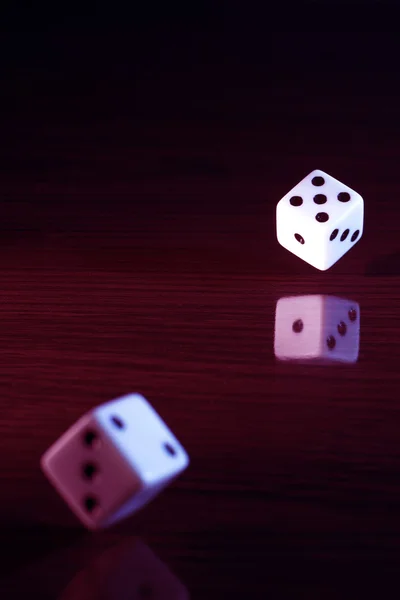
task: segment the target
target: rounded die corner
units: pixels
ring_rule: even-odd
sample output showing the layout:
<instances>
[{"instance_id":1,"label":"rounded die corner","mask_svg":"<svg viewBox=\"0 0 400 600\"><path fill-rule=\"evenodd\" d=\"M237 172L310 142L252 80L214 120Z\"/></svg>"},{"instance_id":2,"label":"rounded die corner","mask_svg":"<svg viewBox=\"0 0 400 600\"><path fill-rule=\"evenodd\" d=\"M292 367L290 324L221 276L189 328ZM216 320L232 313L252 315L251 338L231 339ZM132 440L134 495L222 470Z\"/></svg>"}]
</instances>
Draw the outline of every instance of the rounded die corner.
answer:
<instances>
[{"instance_id":1,"label":"rounded die corner","mask_svg":"<svg viewBox=\"0 0 400 600\"><path fill-rule=\"evenodd\" d=\"M83 526L89 531L93 533L99 532L107 528L107 525L102 522L97 523L93 520L87 518L86 516L75 513L77 517Z\"/></svg>"},{"instance_id":2,"label":"rounded die corner","mask_svg":"<svg viewBox=\"0 0 400 600\"><path fill-rule=\"evenodd\" d=\"M147 405L150 405L150 403L147 399L142 393L138 392L132 392L115 399L114 401L126 401L139 402L143 403Z\"/></svg>"},{"instance_id":3,"label":"rounded die corner","mask_svg":"<svg viewBox=\"0 0 400 600\"><path fill-rule=\"evenodd\" d=\"M321 272L325 272L332 268L332 267L334 263L326 266L319 266L313 265L317 270Z\"/></svg>"},{"instance_id":4,"label":"rounded die corner","mask_svg":"<svg viewBox=\"0 0 400 600\"><path fill-rule=\"evenodd\" d=\"M189 456L183 447L180 447L181 463L178 467L177 470L175 477L176 477L185 472L189 467L191 463L190 457Z\"/></svg>"},{"instance_id":5,"label":"rounded die corner","mask_svg":"<svg viewBox=\"0 0 400 600\"><path fill-rule=\"evenodd\" d=\"M150 405L148 401L142 394L135 392L131 392L114 398L99 405L93 408L94 409L87 414L93 415L97 418L98 416L109 412L117 403L134 402L139 402L143 404Z\"/></svg>"},{"instance_id":6,"label":"rounded die corner","mask_svg":"<svg viewBox=\"0 0 400 600\"><path fill-rule=\"evenodd\" d=\"M49 462L51 458L50 450L48 450L40 456L39 464L40 468L43 474L47 477L49 476L50 468Z\"/></svg>"},{"instance_id":7,"label":"rounded die corner","mask_svg":"<svg viewBox=\"0 0 400 600\"><path fill-rule=\"evenodd\" d=\"M320 175L329 176L327 172L321 169L317 168L315 169L313 169L308 175L308 176L315 175L313 176Z\"/></svg>"},{"instance_id":8,"label":"rounded die corner","mask_svg":"<svg viewBox=\"0 0 400 600\"><path fill-rule=\"evenodd\" d=\"M183 459L182 464L182 470L186 470L190 465L191 464L191 460L189 454L181 444L179 444Z\"/></svg>"}]
</instances>

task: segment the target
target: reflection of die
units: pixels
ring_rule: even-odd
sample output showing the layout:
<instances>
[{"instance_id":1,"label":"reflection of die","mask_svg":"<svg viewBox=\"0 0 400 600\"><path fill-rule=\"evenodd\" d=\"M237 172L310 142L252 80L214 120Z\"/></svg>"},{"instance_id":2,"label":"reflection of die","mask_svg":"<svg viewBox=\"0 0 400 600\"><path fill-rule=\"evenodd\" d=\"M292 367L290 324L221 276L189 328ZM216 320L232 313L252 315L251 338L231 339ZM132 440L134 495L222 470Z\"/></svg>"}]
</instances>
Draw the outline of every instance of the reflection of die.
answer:
<instances>
[{"instance_id":1,"label":"reflection of die","mask_svg":"<svg viewBox=\"0 0 400 600\"><path fill-rule=\"evenodd\" d=\"M298 360L321 359L346 362L356 362L359 353L360 319L360 306L355 302L332 296L322 295L308 295L280 298L276 306L274 352L277 359L282 360Z\"/></svg>"},{"instance_id":2,"label":"reflection of die","mask_svg":"<svg viewBox=\"0 0 400 600\"><path fill-rule=\"evenodd\" d=\"M149 547L139 540L132 540L128 539L125 543L109 550L100 556L76 576L59 597L59 600L72 600L85 599L96 600L141 600L145 599L172 600L189 600L189 595L187 589L157 556L151 551Z\"/></svg>"},{"instance_id":3,"label":"reflection of die","mask_svg":"<svg viewBox=\"0 0 400 600\"><path fill-rule=\"evenodd\" d=\"M120 535L82 536L77 543L70 545L71 539L64 533L65 542L62 549L54 549L50 553L22 566L17 570L12 569L4 576L0 578L0 597L9 600L20 600L24 598L32 598L66 600L142 600L147 598L153 600L189 600L189 594L185 586L168 567L141 539L124 534ZM21 544L32 545L32 533L27 533L18 538Z\"/></svg>"},{"instance_id":4,"label":"reflection of die","mask_svg":"<svg viewBox=\"0 0 400 600\"><path fill-rule=\"evenodd\" d=\"M99 406L83 416L54 443L41 458L42 469L70 507L86 527L93 529L105 527L140 509L186 468L189 462L187 453L150 404L140 394L130 394Z\"/></svg>"},{"instance_id":5,"label":"reflection of die","mask_svg":"<svg viewBox=\"0 0 400 600\"><path fill-rule=\"evenodd\" d=\"M288 250L319 270L327 270L352 248L355 243L361 238L363 232L364 204L362 197L356 192L329 175L319 170L315 170L306 177L279 201L276 211L277 227L277 238L279 243Z\"/></svg>"}]
</instances>

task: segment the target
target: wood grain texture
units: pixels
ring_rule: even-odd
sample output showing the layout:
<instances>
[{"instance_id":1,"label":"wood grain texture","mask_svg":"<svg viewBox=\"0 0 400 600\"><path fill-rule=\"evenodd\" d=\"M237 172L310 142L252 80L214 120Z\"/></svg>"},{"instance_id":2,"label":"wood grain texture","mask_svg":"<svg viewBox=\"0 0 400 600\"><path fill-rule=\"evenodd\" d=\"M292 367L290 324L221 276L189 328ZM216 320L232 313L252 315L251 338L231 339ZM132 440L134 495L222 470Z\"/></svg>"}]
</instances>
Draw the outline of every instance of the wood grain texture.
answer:
<instances>
[{"instance_id":1,"label":"wood grain texture","mask_svg":"<svg viewBox=\"0 0 400 600\"><path fill-rule=\"evenodd\" d=\"M368 593L383 594L397 579L400 528L399 361L400 320L398 76L386 60L385 69L363 70L362 51L347 60L344 52L327 64L329 77L315 79L316 58L302 80L302 61L313 57L308 45L298 57L283 53L270 64L265 57L256 62L222 51L211 64L198 59L191 68L171 50L163 67L153 59L153 72L141 62L132 84L127 66L118 71L117 50L112 64L97 65L88 80L84 78L91 54L87 41L84 66L74 72L78 58L65 58L60 76L52 62L10 68L2 117L0 231L0 383L2 400L0 418L0 539L5 555L2 571L18 578L30 567L29 589L45 590L47 557L77 547L83 569L91 554L81 550L89 544L94 555L111 541L138 534L182 580L193 598L361 597ZM39 457L66 428L93 406L133 390L144 394L174 431L192 458L189 470L146 509L108 533L86 536L39 471ZM365 198L366 220L363 239L327 273L317 272L277 245L274 224L276 202L308 172L319 167L358 190ZM280 297L300 294L333 294L359 303L361 311L360 355L355 365L303 365L276 362L273 351L275 306ZM398 46L386 41L381 57L397 57ZM61 558L48 597L56 597L57 573L65 583ZM269 49L282 47L277 36Z\"/></svg>"}]
</instances>

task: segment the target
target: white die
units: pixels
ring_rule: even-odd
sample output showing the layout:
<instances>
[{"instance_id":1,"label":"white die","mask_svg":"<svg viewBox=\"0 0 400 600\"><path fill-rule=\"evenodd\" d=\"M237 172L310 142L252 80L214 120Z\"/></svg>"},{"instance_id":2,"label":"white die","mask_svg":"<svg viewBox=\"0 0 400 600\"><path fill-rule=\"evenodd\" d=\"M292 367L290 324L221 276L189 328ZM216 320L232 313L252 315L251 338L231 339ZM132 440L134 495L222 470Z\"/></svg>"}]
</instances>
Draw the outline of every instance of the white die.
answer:
<instances>
[{"instance_id":1,"label":"white die","mask_svg":"<svg viewBox=\"0 0 400 600\"><path fill-rule=\"evenodd\" d=\"M76 515L86 527L93 530L109 526L144 506L190 463L187 453L150 404L140 394L131 394L101 405L84 415L53 444L42 457L40 467Z\"/></svg>"},{"instance_id":2,"label":"white die","mask_svg":"<svg viewBox=\"0 0 400 600\"><path fill-rule=\"evenodd\" d=\"M360 307L356 302L328 295L308 295L282 298L277 302L275 316L274 353L277 360L297 360L306 361L310 360L337 361L352 363L357 361L359 353L360 321Z\"/></svg>"},{"instance_id":3,"label":"white die","mask_svg":"<svg viewBox=\"0 0 400 600\"><path fill-rule=\"evenodd\" d=\"M364 203L361 195L334 178L320 170L314 170L298 184L278 202L276 211L277 233L278 242L285 248L319 270L327 270L352 248L361 237L363 232L364 210Z\"/></svg>"}]
</instances>

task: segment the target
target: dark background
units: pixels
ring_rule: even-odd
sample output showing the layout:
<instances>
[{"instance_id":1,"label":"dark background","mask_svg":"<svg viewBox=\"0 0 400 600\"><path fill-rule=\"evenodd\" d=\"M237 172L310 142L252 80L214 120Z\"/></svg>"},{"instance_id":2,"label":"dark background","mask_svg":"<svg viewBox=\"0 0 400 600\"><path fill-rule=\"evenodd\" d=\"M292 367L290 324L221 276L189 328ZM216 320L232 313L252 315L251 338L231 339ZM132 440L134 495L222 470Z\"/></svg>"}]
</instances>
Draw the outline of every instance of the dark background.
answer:
<instances>
[{"instance_id":1,"label":"dark background","mask_svg":"<svg viewBox=\"0 0 400 600\"><path fill-rule=\"evenodd\" d=\"M314 4L310 19L283 7L284 20L240 6L216 12L192 8L139 12L129 19L114 11L78 17L33 14L3 21L1 39L0 276L2 309L0 383L3 401L0 419L0 542L3 547L3 574L8 576L16 597L25 590L41 590L42 597L56 598L70 577L110 542L138 534L187 586L193 598L293 597L324 598L362 597L395 589L399 564L399 337L400 259L399 236L399 32L378 30L381 18L371 10L365 32L350 30L362 9ZM90 407L130 391L142 391L169 424L191 455L191 468L157 500L109 534L85 534L41 475L38 464L42 452ZM360 192L366 201L364 239L328 272L318 272L277 245L274 224L276 202L307 173L320 167ZM273 355L274 309L281 296L316 293L340 295L361 305L361 345L356 365L322 366L277 363ZM76 565L62 557L67 547L79 558ZM46 560L61 557L51 570Z\"/></svg>"}]
</instances>

